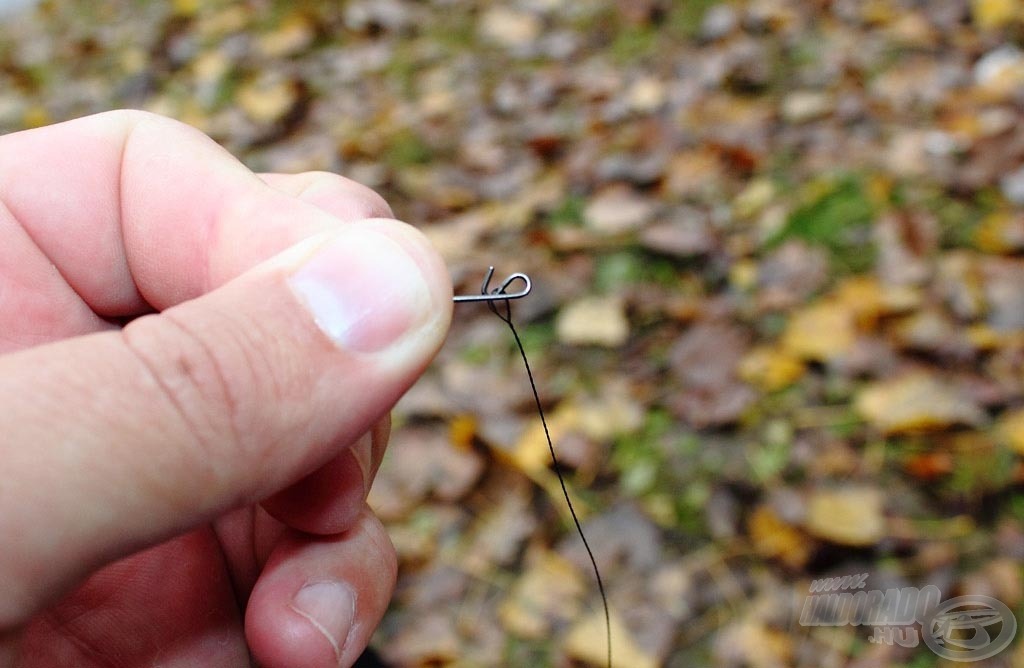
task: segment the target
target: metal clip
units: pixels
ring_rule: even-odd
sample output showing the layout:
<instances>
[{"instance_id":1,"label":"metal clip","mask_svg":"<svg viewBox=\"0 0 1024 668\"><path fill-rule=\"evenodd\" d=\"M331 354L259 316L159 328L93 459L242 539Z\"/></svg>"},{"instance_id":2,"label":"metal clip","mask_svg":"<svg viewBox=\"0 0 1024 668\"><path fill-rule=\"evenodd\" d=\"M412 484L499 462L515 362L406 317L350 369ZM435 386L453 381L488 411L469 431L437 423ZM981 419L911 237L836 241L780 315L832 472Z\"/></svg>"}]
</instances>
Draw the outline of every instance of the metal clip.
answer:
<instances>
[{"instance_id":1,"label":"metal clip","mask_svg":"<svg viewBox=\"0 0 1024 668\"><path fill-rule=\"evenodd\" d=\"M499 287L489 292L489 285L494 272L494 267L490 266L481 286L481 293L477 295L458 295L453 297L454 302L486 302L504 301L522 298L529 294L532 288L531 280L526 274L517 272L508 276ZM519 279L524 285L522 289L517 292L506 292L510 285Z\"/></svg>"}]
</instances>

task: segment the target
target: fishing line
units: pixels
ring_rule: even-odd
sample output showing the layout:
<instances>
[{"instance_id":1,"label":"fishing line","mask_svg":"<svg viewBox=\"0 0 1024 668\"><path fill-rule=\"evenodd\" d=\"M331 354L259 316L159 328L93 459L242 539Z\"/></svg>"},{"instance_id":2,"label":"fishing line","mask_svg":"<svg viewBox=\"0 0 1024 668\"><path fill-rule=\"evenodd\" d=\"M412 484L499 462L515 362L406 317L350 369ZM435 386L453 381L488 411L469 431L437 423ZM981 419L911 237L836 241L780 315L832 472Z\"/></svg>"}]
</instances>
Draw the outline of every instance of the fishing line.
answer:
<instances>
[{"instance_id":1,"label":"fishing line","mask_svg":"<svg viewBox=\"0 0 1024 668\"><path fill-rule=\"evenodd\" d=\"M489 283L495 268L490 267L483 282L480 295L454 296L455 302L486 301L489 308L497 317L507 324L512 334L524 365L529 381L548 447L554 471L559 481L563 495L579 536L588 556L596 581L602 602L606 629L607 647L607 668L612 668L612 649L610 611L604 584L594 555L573 505L551 437L537 386L522 342L511 316L511 300L523 297L530 292L532 286L529 277L521 273L512 274L494 291L488 291ZM524 282L524 288L515 294L506 292L507 288L517 280ZM498 310L497 302L501 302L504 307L504 314Z\"/></svg>"}]
</instances>

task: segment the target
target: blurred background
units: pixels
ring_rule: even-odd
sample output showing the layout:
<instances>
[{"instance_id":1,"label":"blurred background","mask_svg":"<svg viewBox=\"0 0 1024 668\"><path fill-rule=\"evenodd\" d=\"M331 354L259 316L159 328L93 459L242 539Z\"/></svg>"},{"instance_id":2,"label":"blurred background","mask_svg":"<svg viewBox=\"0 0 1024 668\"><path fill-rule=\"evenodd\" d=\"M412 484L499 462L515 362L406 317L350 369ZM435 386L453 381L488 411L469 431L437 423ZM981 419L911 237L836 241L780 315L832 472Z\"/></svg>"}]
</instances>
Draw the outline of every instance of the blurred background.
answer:
<instances>
[{"instance_id":1,"label":"blurred background","mask_svg":"<svg viewBox=\"0 0 1024 668\"><path fill-rule=\"evenodd\" d=\"M256 171L337 171L381 191L400 218L423 228L445 256L459 292L475 292L488 265L532 276L536 290L513 307L578 508L608 588L620 668L664 666L954 666L927 648L870 643L872 628L798 623L813 578L868 573L867 589L937 585L944 598L966 594L997 597L1024 623L1024 130L1024 3L1014 0L749 0L577 0L131 1L0 0L0 132L19 130L118 107L144 108L205 130ZM401 556L400 588L373 646L386 666L603 666L605 636L599 596L556 483L524 370L506 326L480 305L459 305L450 339L427 375L398 406L392 446L371 498ZM1024 644L1018 642L977 665L1024 667Z\"/></svg>"}]
</instances>

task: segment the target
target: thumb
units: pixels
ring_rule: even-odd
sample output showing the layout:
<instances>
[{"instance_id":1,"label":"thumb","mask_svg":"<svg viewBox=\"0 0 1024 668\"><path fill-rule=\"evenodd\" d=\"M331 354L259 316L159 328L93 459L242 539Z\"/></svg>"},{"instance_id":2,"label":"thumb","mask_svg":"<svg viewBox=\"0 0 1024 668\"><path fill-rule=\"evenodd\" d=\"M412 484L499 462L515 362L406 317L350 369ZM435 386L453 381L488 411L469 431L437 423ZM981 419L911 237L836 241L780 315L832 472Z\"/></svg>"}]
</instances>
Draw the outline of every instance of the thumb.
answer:
<instances>
[{"instance_id":1,"label":"thumb","mask_svg":"<svg viewBox=\"0 0 1024 668\"><path fill-rule=\"evenodd\" d=\"M4 428L0 444L0 631L17 627L41 606L98 565L210 520L225 510L266 498L334 457L386 413L423 370L443 341L451 316L451 286L443 263L418 231L395 221L371 219L308 239L209 294L132 322L120 331L85 336L0 357L0 398Z\"/></svg>"}]
</instances>

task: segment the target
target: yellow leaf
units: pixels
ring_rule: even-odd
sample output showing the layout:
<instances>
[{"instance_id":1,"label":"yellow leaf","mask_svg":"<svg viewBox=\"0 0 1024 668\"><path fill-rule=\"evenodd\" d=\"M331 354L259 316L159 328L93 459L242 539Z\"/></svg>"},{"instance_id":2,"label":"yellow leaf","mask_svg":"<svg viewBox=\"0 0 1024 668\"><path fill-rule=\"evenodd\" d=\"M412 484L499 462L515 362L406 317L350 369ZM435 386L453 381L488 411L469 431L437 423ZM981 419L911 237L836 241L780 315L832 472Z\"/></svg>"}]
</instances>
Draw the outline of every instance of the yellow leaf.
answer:
<instances>
[{"instance_id":1,"label":"yellow leaf","mask_svg":"<svg viewBox=\"0 0 1024 668\"><path fill-rule=\"evenodd\" d=\"M645 406L628 384L618 380L610 380L602 387L600 396L576 398L571 399L578 409L577 428L586 436L597 441L607 441L617 436L637 430L644 424Z\"/></svg>"},{"instance_id":2,"label":"yellow leaf","mask_svg":"<svg viewBox=\"0 0 1024 668\"><path fill-rule=\"evenodd\" d=\"M812 305L797 312L792 316L782 337L781 342L784 351L794 357L805 360L827 361L845 354L853 347L856 337L856 331L854 315L847 305L835 300L825 300Z\"/></svg>"},{"instance_id":3,"label":"yellow leaf","mask_svg":"<svg viewBox=\"0 0 1024 668\"><path fill-rule=\"evenodd\" d=\"M477 431L477 422L474 416L467 414L454 417L449 424L449 438L452 444L457 448L465 450L471 447Z\"/></svg>"},{"instance_id":4,"label":"yellow leaf","mask_svg":"<svg viewBox=\"0 0 1024 668\"><path fill-rule=\"evenodd\" d=\"M866 276L855 276L842 281L836 288L833 294L835 300L842 304L853 314L856 323L861 329L869 330L874 328L880 316L906 310L916 305L913 291L899 290L889 286L883 287L877 278Z\"/></svg>"},{"instance_id":5,"label":"yellow leaf","mask_svg":"<svg viewBox=\"0 0 1024 668\"><path fill-rule=\"evenodd\" d=\"M1019 454L1024 455L1024 409L1018 409L1005 415L1000 419L997 430L1000 435L1011 448Z\"/></svg>"},{"instance_id":6,"label":"yellow leaf","mask_svg":"<svg viewBox=\"0 0 1024 668\"><path fill-rule=\"evenodd\" d=\"M767 178L759 178L754 180L733 200L733 211L738 218L749 218L759 213L772 202L776 195L776 189L772 181Z\"/></svg>"},{"instance_id":7,"label":"yellow leaf","mask_svg":"<svg viewBox=\"0 0 1024 668\"><path fill-rule=\"evenodd\" d=\"M605 666L607 662L606 655L607 633L603 611L596 611L577 623L570 631L565 641L565 651L573 658L592 666ZM645 652L638 646L628 630L617 614L611 610L611 639L613 651L613 665L633 668L657 668L658 663L656 658Z\"/></svg>"},{"instance_id":8,"label":"yellow leaf","mask_svg":"<svg viewBox=\"0 0 1024 668\"><path fill-rule=\"evenodd\" d=\"M119 62L124 74L134 74L144 71L149 65L149 56L145 50L136 46L129 46L122 51L119 55Z\"/></svg>"},{"instance_id":9,"label":"yellow leaf","mask_svg":"<svg viewBox=\"0 0 1024 668\"><path fill-rule=\"evenodd\" d=\"M738 375L745 381L766 392L773 392L784 388L795 382L803 375L805 367L802 361L796 357L780 349L768 346L762 346L753 349L741 360L738 366Z\"/></svg>"},{"instance_id":10,"label":"yellow leaf","mask_svg":"<svg viewBox=\"0 0 1024 668\"><path fill-rule=\"evenodd\" d=\"M586 593L587 588L579 572L571 562L556 553L544 550L529 554L527 570L517 580L498 611L499 618L506 629L515 635L532 639L539 639L549 635L553 621L573 618L577 614L582 596Z\"/></svg>"},{"instance_id":11,"label":"yellow leaf","mask_svg":"<svg viewBox=\"0 0 1024 668\"><path fill-rule=\"evenodd\" d=\"M780 559L784 563L793 568L802 568L806 563L810 554L810 547L808 539L803 533L784 522L767 506L763 505L755 509L751 514L748 524L751 542L756 552L767 557Z\"/></svg>"},{"instance_id":12,"label":"yellow leaf","mask_svg":"<svg viewBox=\"0 0 1024 668\"><path fill-rule=\"evenodd\" d=\"M966 330L966 335L968 340L972 345L980 350L987 351L995 350L1006 343L1007 335L994 329L989 325L981 323L969 326Z\"/></svg>"},{"instance_id":13,"label":"yellow leaf","mask_svg":"<svg viewBox=\"0 0 1024 668\"><path fill-rule=\"evenodd\" d=\"M886 434L909 433L940 429L959 424L976 425L984 421L984 413L978 405L947 382L925 373L913 372L893 379L871 384L861 391L855 402L856 410L875 427Z\"/></svg>"},{"instance_id":14,"label":"yellow leaf","mask_svg":"<svg viewBox=\"0 0 1024 668\"><path fill-rule=\"evenodd\" d=\"M729 282L735 288L742 291L746 291L755 287L758 279L758 266L754 261L747 259L743 259L735 262L730 269L729 274Z\"/></svg>"},{"instance_id":15,"label":"yellow leaf","mask_svg":"<svg viewBox=\"0 0 1024 668\"><path fill-rule=\"evenodd\" d=\"M533 476L541 471L546 472L550 461L550 453L542 422L538 416L526 429L517 442L509 456L514 465L529 476ZM548 429L552 442L557 442L580 424L580 411L576 405L566 402L558 406L547 418Z\"/></svg>"},{"instance_id":16,"label":"yellow leaf","mask_svg":"<svg viewBox=\"0 0 1024 668\"><path fill-rule=\"evenodd\" d=\"M307 48L312 42L315 36L315 28L309 19L301 14L293 14L287 18L275 29L260 36L258 43L260 49L264 55L274 58L279 58L295 54Z\"/></svg>"},{"instance_id":17,"label":"yellow leaf","mask_svg":"<svg viewBox=\"0 0 1024 668\"><path fill-rule=\"evenodd\" d=\"M850 487L845 489L815 492L809 501L805 528L813 535L842 545L861 546L870 546L882 539L885 534L885 521L883 511L883 496L878 490L871 488Z\"/></svg>"},{"instance_id":18,"label":"yellow leaf","mask_svg":"<svg viewBox=\"0 0 1024 668\"><path fill-rule=\"evenodd\" d=\"M985 30L1003 27L1017 19L1021 14L1021 2L1017 0L972 0L972 14L974 22L980 29Z\"/></svg>"},{"instance_id":19,"label":"yellow leaf","mask_svg":"<svg viewBox=\"0 0 1024 668\"><path fill-rule=\"evenodd\" d=\"M718 663L725 665L743 665L752 668L772 668L795 665L793 660L794 648L793 636L789 631L776 628L768 628L763 621L750 617L729 625L720 631L716 647L727 648L727 657Z\"/></svg>"},{"instance_id":20,"label":"yellow leaf","mask_svg":"<svg viewBox=\"0 0 1024 668\"><path fill-rule=\"evenodd\" d=\"M1004 211L999 211L986 216L976 230L974 235L976 244L980 250L991 253L1006 254L1015 252L1024 248L1024 217Z\"/></svg>"},{"instance_id":21,"label":"yellow leaf","mask_svg":"<svg viewBox=\"0 0 1024 668\"><path fill-rule=\"evenodd\" d=\"M297 90L290 81L283 80L275 81L256 81L248 83L240 88L237 95L237 102L246 114L254 121L264 123L273 122L279 119L292 108L297 98Z\"/></svg>"},{"instance_id":22,"label":"yellow leaf","mask_svg":"<svg viewBox=\"0 0 1024 668\"><path fill-rule=\"evenodd\" d=\"M200 53L193 61L191 66L196 78L199 83L217 83L230 69L231 63L221 50L217 49L212 49Z\"/></svg>"},{"instance_id":23,"label":"yellow leaf","mask_svg":"<svg viewBox=\"0 0 1024 668\"><path fill-rule=\"evenodd\" d=\"M626 316L622 298L613 297L586 297L568 305L560 311L556 319L556 331L559 341L572 345L596 345L613 348L623 345L629 338L629 323Z\"/></svg>"},{"instance_id":24,"label":"yellow leaf","mask_svg":"<svg viewBox=\"0 0 1024 668\"><path fill-rule=\"evenodd\" d=\"M871 24L877 24L882 25L890 23L897 17L893 4L887 0L866 0L861 7L861 16L864 21Z\"/></svg>"},{"instance_id":25,"label":"yellow leaf","mask_svg":"<svg viewBox=\"0 0 1024 668\"><path fill-rule=\"evenodd\" d=\"M234 4L220 10L216 10L211 13L205 13L199 17L195 27L197 34L207 37L222 37L231 33L240 31L246 27L249 22L251 16L248 9L244 5Z\"/></svg>"},{"instance_id":26,"label":"yellow leaf","mask_svg":"<svg viewBox=\"0 0 1024 668\"><path fill-rule=\"evenodd\" d=\"M201 4L199 0L174 0L172 4L173 10L174 13L179 16L192 16L196 14Z\"/></svg>"}]
</instances>

